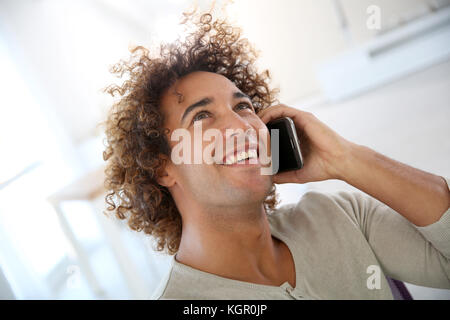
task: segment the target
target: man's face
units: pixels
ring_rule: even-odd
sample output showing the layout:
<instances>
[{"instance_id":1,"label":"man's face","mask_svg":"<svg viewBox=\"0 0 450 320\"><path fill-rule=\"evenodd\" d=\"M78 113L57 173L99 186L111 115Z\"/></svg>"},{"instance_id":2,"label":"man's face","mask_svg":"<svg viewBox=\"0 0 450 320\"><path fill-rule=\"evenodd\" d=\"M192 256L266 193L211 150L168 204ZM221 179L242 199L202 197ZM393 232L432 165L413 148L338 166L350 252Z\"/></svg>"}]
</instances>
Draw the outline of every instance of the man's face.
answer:
<instances>
[{"instance_id":1,"label":"man's face","mask_svg":"<svg viewBox=\"0 0 450 320\"><path fill-rule=\"evenodd\" d=\"M170 162L167 167L167 171L172 178L174 182L169 188L173 194L208 207L219 207L240 206L252 203L262 202L268 194L272 185L272 175L261 175L261 164L245 165L239 164L231 165L215 163L207 164L203 156L205 148L212 150L211 155L221 155L220 159L228 154L242 148L244 140L246 148L254 143L258 144L260 135L264 135L270 146L267 127L255 113L251 100L238 89L232 82L222 75L209 72L198 71L191 73L180 79L166 91L161 100L162 111L165 117L165 127L169 129L168 140L172 149L181 141L171 141L172 133L177 129L185 129L190 137L191 162L178 164ZM211 128L221 133L221 141L215 137L206 142L202 136L194 135L194 127L201 124L203 134ZM194 164L194 153L201 151L201 164ZM233 141L232 148L227 147L228 141ZM230 134L230 129L235 135L235 140Z\"/></svg>"}]
</instances>

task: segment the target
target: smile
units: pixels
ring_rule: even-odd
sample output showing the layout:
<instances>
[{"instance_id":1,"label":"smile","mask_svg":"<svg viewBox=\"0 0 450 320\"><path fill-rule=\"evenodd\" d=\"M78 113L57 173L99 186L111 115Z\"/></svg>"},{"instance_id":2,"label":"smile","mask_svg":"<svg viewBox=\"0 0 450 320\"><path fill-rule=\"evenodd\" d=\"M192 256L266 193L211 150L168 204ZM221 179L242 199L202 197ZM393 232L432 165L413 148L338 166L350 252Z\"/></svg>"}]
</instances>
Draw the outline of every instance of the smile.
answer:
<instances>
[{"instance_id":1,"label":"smile","mask_svg":"<svg viewBox=\"0 0 450 320\"><path fill-rule=\"evenodd\" d=\"M258 157L256 149L250 149L247 151L241 151L236 154L237 155L233 154L227 156L224 164L227 165L231 165L239 163L243 163L247 162L244 160L257 159L257 157ZM256 161L252 161L256 163L258 162Z\"/></svg>"}]
</instances>

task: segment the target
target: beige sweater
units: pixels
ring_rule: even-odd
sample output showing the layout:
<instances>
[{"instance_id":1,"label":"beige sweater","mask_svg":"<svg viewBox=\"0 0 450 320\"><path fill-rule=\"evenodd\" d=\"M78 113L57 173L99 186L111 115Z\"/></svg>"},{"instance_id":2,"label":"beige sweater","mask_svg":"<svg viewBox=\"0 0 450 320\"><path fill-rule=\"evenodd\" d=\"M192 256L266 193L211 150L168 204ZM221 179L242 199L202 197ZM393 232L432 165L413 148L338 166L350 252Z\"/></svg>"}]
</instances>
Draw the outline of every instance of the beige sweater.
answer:
<instances>
[{"instance_id":1,"label":"beige sweater","mask_svg":"<svg viewBox=\"0 0 450 320\"><path fill-rule=\"evenodd\" d=\"M439 221L424 227L415 226L391 208L363 192L350 192L324 193L310 191L305 193L298 203L284 205L268 216L272 235L286 243L294 258L296 273L296 287L292 288L287 281L280 286L256 284L226 278L192 268L179 262L172 258L170 269L151 298L156 299L329 299L394 299L385 276L421 286L450 289L450 208L445 212ZM449 187L450 179L445 178Z\"/></svg>"}]
</instances>

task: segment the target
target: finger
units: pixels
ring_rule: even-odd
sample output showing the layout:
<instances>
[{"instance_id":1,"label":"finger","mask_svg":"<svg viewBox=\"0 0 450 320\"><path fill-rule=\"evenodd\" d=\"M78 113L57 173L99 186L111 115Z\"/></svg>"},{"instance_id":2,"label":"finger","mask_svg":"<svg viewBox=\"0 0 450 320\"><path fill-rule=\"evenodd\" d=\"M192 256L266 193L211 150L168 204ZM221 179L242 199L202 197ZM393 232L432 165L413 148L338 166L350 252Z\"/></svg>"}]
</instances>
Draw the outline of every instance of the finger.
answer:
<instances>
[{"instance_id":1,"label":"finger","mask_svg":"<svg viewBox=\"0 0 450 320\"><path fill-rule=\"evenodd\" d=\"M266 124L271 121L283 117L290 117L294 122L297 128L303 129L308 121L314 121L313 114L295 108L291 108L283 105L276 105L278 106L269 107L265 109L257 115L260 116L262 122Z\"/></svg>"},{"instance_id":2,"label":"finger","mask_svg":"<svg viewBox=\"0 0 450 320\"><path fill-rule=\"evenodd\" d=\"M261 110L256 114L259 116L261 116L267 113L268 112L272 112L272 110L277 109L281 107L287 107L286 105L282 104L279 104L271 106L265 108Z\"/></svg>"},{"instance_id":3,"label":"finger","mask_svg":"<svg viewBox=\"0 0 450 320\"><path fill-rule=\"evenodd\" d=\"M278 107L282 105L273 105L275 106L270 106L263 109L258 112L257 115L260 117L267 113L268 111Z\"/></svg>"},{"instance_id":4,"label":"finger","mask_svg":"<svg viewBox=\"0 0 450 320\"><path fill-rule=\"evenodd\" d=\"M267 123L272 120L283 117L291 117L295 116L295 111L287 107L279 105L271 107L270 107L264 110L260 113L258 115L264 123Z\"/></svg>"}]
</instances>

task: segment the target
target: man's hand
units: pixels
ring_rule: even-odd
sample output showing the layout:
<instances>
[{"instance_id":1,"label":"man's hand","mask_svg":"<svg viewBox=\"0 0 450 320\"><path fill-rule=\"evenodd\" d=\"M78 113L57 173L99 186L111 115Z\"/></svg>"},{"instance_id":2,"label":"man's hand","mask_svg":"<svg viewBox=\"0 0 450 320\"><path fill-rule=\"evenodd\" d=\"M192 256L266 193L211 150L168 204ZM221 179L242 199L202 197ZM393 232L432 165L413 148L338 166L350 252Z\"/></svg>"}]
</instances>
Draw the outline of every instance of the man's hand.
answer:
<instances>
[{"instance_id":1,"label":"man's hand","mask_svg":"<svg viewBox=\"0 0 450 320\"><path fill-rule=\"evenodd\" d=\"M258 115L265 124L272 120L283 117L289 117L293 120L296 127L303 159L304 165L301 169L293 171L279 173L273 176L273 183L303 183L333 179L341 179L341 168L345 167L344 162L348 161L348 157L353 144L342 137L316 118L312 113L303 111L282 104L270 107L259 112Z\"/></svg>"},{"instance_id":2,"label":"man's hand","mask_svg":"<svg viewBox=\"0 0 450 320\"><path fill-rule=\"evenodd\" d=\"M321 122L313 114L282 105L278 105L263 110L258 114L264 123L280 117L288 116L294 121L300 141L300 146L304 160L304 167L298 170L276 174L273 179L274 183L302 183L332 179L338 179L342 180L382 202L402 215L416 226L426 226L439 220L449 207L450 201L450 190L444 178L412 167L387 157L367 147L347 141Z\"/></svg>"}]
</instances>

